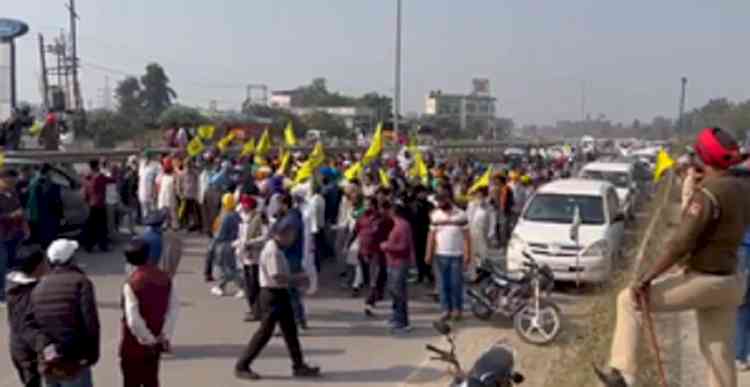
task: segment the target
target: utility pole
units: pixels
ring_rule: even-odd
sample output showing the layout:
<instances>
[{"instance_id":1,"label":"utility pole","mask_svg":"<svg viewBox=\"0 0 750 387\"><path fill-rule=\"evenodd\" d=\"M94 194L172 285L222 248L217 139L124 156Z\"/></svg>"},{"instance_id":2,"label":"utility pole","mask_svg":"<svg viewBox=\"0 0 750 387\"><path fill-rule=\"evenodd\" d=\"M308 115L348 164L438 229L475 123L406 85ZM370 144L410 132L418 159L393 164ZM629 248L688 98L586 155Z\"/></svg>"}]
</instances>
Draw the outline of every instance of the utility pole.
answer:
<instances>
[{"instance_id":1,"label":"utility pole","mask_svg":"<svg viewBox=\"0 0 750 387\"><path fill-rule=\"evenodd\" d=\"M40 59L41 72L42 82L42 98L44 110L48 110L49 106L49 89L47 69L46 62L46 57L43 34L39 34L38 37L39 41Z\"/></svg>"},{"instance_id":2,"label":"utility pole","mask_svg":"<svg viewBox=\"0 0 750 387\"><path fill-rule=\"evenodd\" d=\"M679 105L679 112L677 125L677 129L678 133L684 133L684 114L686 94L686 90L687 78L683 76L681 79L681 93Z\"/></svg>"},{"instance_id":3,"label":"utility pole","mask_svg":"<svg viewBox=\"0 0 750 387\"><path fill-rule=\"evenodd\" d=\"M586 109L585 104L586 106L586 85L585 81L581 81L581 121L584 122L586 121L586 117L585 113Z\"/></svg>"},{"instance_id":4,"label":"utility pole","mask_svg":"<svg viewBox=\"0 0 750 387\"><path fill-rule=\"evenodd\" d=\"M401 62L402 36L402 0L396 0L397 11L396 30L396 41L395 64L395 79L394 102L394 120L393 129L397 139L399 134L399 125L401 98Z\"/></svg>"},{"instance_id":5,"label":"utility pole","mask_svg":"<svg viewBox=\"0 0 750 387\"><path fill-rule=\"evenodd\" d=\"M112 92L110 88L110 81L109 76L105 76L105 82L103 92L103 105L104 109L108 110L112 110L112 104L111 102Z\"/></svg>"},{"instance_id":6,"label":"utility pole","mask_svg":"<svg viewBox=\"0 0 750 387\"><path fill-rule=\"evenodd\" d=\"M82 100L78 74L78 64L77 41L77 23L78 15L75 9L75 0L69 0L67 7L69 11L70 22L71 52L71 65L74 100L76 110L82 110Z\"/></svg>"}]
</instances>

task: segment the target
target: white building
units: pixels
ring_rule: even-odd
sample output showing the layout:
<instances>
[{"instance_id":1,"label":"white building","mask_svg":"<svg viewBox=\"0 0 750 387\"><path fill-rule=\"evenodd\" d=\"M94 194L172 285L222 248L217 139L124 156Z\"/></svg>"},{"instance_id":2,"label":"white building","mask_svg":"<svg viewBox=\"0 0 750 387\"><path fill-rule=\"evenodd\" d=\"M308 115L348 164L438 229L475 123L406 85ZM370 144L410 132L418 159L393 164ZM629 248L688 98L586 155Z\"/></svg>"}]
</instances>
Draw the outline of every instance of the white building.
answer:
<instances>
[{"instance_id":1,"label":"white building","mask_svg":"<svg viewBox=\"0 0 750 387\"><path fill-rule=\"evenodd\" d=\"M425 109L425 114L440 117L450 117L458 120L460 130L465 130L469 122L475 121L488 122L494 121L497 111L496 107L497 99L489 94L489 81L485 79L474 79L473 84L473 91L468 94L455 94L443 93L441 90L431 91L426 98Z\"/></svg>"}]
</instances>

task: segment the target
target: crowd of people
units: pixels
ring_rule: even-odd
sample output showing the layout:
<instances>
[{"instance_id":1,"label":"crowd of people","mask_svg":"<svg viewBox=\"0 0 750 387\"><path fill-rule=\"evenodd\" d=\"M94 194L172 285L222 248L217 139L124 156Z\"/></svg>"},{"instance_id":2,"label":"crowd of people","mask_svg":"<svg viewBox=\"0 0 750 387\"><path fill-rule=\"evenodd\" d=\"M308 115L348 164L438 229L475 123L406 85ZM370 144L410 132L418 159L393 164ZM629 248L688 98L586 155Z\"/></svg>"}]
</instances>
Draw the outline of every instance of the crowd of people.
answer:
<instances>
[{"instance_id":1,"label":"crowd of people","mask_svg":"<svg viewBox=\"0 0 750 387\"><path fill-rule=\"evenodd\" d=\"M294 172L304 166L305 156L296 154L285 171L280 157L231 157L214 150L189 158L181 148L167 155L147 151L120 164L104 160L91 160L82 188L89 215L78 241L60 238L64 208L60 187L49 176L51 166L44 164L29 177L4 168L0 173L0 270L8 272L7 292L0 291L0 301L8 303L13 361L25 386L39 386L43 378L47 386L92 386L91 367L98 363L100 332L93 285L75 261L78 249L108 251L122 234L129 238L124 251L126 280L122 290L123 321L120 354L124 386L158 386L158 365L163 353L169 353L179 305L172 281L178 270L184 236L203 234L211 238L205 259L204 278L215 296L232 295L246 302L245 320L261 323L235 365L236 377L254 380L261 377L250 368L278 326L289 349L294 377L316 377L321 371L305 362L297 331L309 329L304 299L319 288L320 270L335 270L354 298L364 294L363 315L375 318L374 306L388 297L393 302L389 324L392 334L407 334L411 329L409 314L409 283L422 283L439 297L443 320L462 320L464 280L473 265L487 256L489 247L504 245L525 201L539 183L568 173L569 164L532 157L503 164L503 169L468 159L439 161L427 154L428 177L410 174L415 159L408 151L378 158L354 177L345 172L360 159L352 153L327 158L307 181L295 181ZM39 248L18 249L30 243Z\"/></svg>"}]
</instances>

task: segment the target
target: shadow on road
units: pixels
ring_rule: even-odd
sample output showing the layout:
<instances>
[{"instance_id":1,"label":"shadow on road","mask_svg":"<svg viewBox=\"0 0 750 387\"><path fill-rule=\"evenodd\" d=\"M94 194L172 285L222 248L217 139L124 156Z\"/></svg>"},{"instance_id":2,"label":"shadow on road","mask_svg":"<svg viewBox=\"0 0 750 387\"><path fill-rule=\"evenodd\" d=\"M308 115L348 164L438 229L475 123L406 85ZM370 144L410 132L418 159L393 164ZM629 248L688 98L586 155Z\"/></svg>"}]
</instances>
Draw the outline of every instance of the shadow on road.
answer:
<instances>
[{"instance_id":1,"label":"shadow on road","mask_svg":"<svg viewBox=\"0 0 750 387\"><path fill-rule=\"evenodd\" d=\"M235 344L213 345L176 345L172 348L174 356L164 358L165 361L174 361L200 359L207 358L238 358L246 346L243 344ZM343 349L319 349L304 347L304 354L313 357L335 356L342 355L347 352ZM288 358L288 353L286 349L283 345L268 345L259 356L264 357L271 357Z\"/></svg>"},{"instance_id":2,"label":"shadow on road","mask_svg":"<svg viewBox=\"0 0 750 387\"><path fill-rule=\"evenodd\" d=\"M402 381L416 370L416 367L406 366L397 366L388 368L374 369L352 370L341 371L341 370L323 371L322 377L315 379L308 379L300 380L300 383L306 385L328 385L342 383L346 383L352 385L366 385L369 383L376 383L381 384L385 382L390 382L397 383ZM439 379L444 376L444 372L439 370L430 368L431 369L421 369L419 380L410 380L410 384L414 385L425 384ZM272 380L283 381L296 380L288 376L274 375L263 375L263 380Z\"/></svg>"}]
</instances>

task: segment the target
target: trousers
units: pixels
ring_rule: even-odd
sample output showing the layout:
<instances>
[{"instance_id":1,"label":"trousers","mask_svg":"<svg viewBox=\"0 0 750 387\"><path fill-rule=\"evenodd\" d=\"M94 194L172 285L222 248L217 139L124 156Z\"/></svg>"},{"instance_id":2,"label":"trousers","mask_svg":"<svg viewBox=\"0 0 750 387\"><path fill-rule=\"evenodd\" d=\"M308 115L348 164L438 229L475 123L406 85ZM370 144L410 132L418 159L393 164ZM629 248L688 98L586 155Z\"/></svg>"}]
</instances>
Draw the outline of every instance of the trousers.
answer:
<instances>
[{"instance_id":1,"label":"trousers","mask_svg":"<svg viewBox=\"0 0 750 387\"><path fill-rule=\"evenodd\" d=\"M250 313L256 316L260 316L259 305L259 296L260 292L259 277L259 266L257 265L243 265L243 270L245 286L245 296L249 309Z\"/></svg>"},{"instance_id":2,"label":"trousers","mask_svg":"<svg viewBox=\"0 0 750 387\"><path fill-rule=\"evenodd\" d=\"M746 279L744 275L734 275L722 276L691 272L686 272L668 277L651 285L650 294L651 311L656 313L675 312L694 310L697 320L699 345L702 355L708 366L708 381L706 386L715 387L737 387L737 376L734 359L735 325L735 313L744 293ZM637 305L629 288L623 290L618 296L616 325L611 349L610 366L619 369L625 374L633 376L637 375L637 356L642 333L640 312L635 309Z\"/></svg>"},{"instance_id":3,"label":"trousers","mask_svg":"<svg viewBox=\"0 0 750 387\"><path fill-rule=\"evenodd\" d=\"M376 303L384 298L385 289L387 282L387 274L388 276L385 257L381 254L374 254L363 257L362 268L365 283L368 283L370 287L369 293L365 301L366 305L374 306Z\"/></svg>"},{"instance_id":4,"label":"trousers","mask_svg":"<svg viewBox=\"0 0 750 387\"><path fill-rule=\"evenodd\" d=\"M149 355L144 358L139 356L137 359L131 359L125 358L121 359L121 368L123 376L123 387L159 387L159 380L158 376L159 372L160 354L154 353L153 355Z\"/></svg>"},{"instance_id":5,"label":"trousers","mask_svg":"<svg viewBox=\"0 0 750 387\"><path fill-rule=\"evenodd\" d=\"M288 289L279 289L261 288L259 301L262 316L260 325L235 365L237 370L247 370L269 342L277 325L279 325L294 368L298 368L304 364L303 357L296 324Z\"/></svg>"},{"instance_id":6,"label":"trousers","mask_svg":"<svg viewBox=\"0 0 750 387\"><path fill-rule=\"evenodd\" d=\"M400 328L409 326L408 303L408 290L407 279L409 271L409 266L403 262L400 266L388 266L388 284L389 294L392 300L393 322L395 327Z\"/></svg>"},{"instance_id":7,"label":"trousers","mask_svg":"<svg viewBox=\"0 0 750 387\"><path fill-rule=\"evenodd\" d=\"M106 207L91 207L89 211L89 215L85 225L84 236L85 241L83 245L84 249L91 250L97 244L101 250L108 250L109 246L108 223L107 211Z\"/></svg>"}]
</instances>

